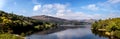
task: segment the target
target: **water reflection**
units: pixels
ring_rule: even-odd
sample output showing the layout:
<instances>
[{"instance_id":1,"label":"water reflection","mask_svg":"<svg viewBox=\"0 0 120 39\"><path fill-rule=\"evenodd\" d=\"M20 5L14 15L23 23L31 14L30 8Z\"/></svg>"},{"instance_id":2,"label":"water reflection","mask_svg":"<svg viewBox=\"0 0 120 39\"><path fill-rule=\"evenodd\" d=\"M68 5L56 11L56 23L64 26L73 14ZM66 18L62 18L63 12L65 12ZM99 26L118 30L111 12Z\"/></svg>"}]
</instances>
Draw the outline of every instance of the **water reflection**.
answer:
<instances>
[{"instance_id":1,"label":"water reflection","mask_svg":"<svg viewBox=\"0 0 120 39\"><path fill-rule=\"evenodd\" d=\"M106 34L104 33L106 32L102 31L91 30L93 34L98 35L100 37L108 37L110 39L120 39L113 36L104 35Z\"/></svg>"},{"instance_id":2,"label":"water reflection","mask_svg":"<svg viewBox=\"0 0 120 39\"><path fill-rule=\"evenodd\" d=\"M34 34L26 37L26 39L107 39L107 37L100 37L97 35L92 34L91 30L89 29L91 28L79 28L75 29L66 29L66 30L54 33L45 35Z\"/></svg>"}]
</instances>

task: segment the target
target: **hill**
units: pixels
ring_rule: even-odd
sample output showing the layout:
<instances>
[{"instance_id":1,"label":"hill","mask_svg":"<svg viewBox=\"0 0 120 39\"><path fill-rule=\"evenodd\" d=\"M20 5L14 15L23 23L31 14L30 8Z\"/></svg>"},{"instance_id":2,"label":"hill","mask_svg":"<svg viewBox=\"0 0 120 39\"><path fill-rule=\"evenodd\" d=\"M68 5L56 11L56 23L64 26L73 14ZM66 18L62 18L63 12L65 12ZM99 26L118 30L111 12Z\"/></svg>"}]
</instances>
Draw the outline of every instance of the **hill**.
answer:
<instances>
[{"instance_id":1,"label":"hill","mask_svg":"<svg viewBox=\"0 0 120 39\"><path fill-rule=\"evenodd\" d=\"M31 18L39 20L44 20L42 21L50 22L58 24L80 24L80 22L76 20L69 20L61 18L49 16L43 15L39 15L41 16L35 16L31 17Z\"/></svg>"},{"instance_id":2,"label":"hill","mask_svg":"<svg viewBox=\"0 0 120 39\"><path fill-rule=\"evenodd\" d=\"M26 17L18 15L12 13L8 13L3 11L0 11L0 33L9 33L13 34L26 35L39 31L41 31L53 28L54 27L55 27L53 23L47 22L46 22L39 20L33 19L29 17Z\"/></svg>"},{"instance_id":3,"label":"hill","mask_svg":"<svg viewBox=\"0 0 120 39\"><path fill-rule=\"evenodd\" d=\"M54 23L62 25L70 24L75 25L77 25L88 24L93 23L86 20L79 20L81 21L75 20L70 20L61 18L55 17L45 15L41 15L39 16L32 16L31 18L39 20L42 20L48 22Z\"/></svg>"},{"instance_id":4,"label":"hill","mask_svg":"<svg viewBox=\"0 0 120 39\"><path fill-rule=\"evenodd\" d=\"M110 18L110 19L95 21L97 22L93 23L92 28L93 30L98 31L104 31L105 35L112 36L120 38L120 18Z\"/></svg>"},{"instance_id":5,"label":"hill","mask_svg":"<svg viewBox=\"0 0 120 39\"><path fill-rule=\"evenodd\" d=\"M40 16L32 16L31 18L39 20L47 21L48 22L56 23L59 24L57 23L62 24L64 23L65 24L69 23L69 20L59 18L50 16L42 15Z\"/></svg>"}]
</instances>

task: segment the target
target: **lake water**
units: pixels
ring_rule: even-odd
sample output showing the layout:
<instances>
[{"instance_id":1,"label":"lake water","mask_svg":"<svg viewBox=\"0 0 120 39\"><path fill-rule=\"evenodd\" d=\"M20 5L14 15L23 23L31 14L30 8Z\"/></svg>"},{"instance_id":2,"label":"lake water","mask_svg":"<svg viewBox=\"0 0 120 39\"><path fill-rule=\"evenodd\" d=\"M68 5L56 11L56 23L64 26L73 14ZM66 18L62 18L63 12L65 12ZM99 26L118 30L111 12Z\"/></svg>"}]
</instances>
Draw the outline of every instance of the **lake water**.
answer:
<instances>
[{"instance_id":1,"label":"lake water","mask_svg":"<svg viewBox=\"0 0 120 39\"><path fill-rule=\"evenodd\" d=\"M49 34L45 35L35 34L29 35L31 36L26 36L26 39L109 39L107 37L103 37L96 35L94 35L91 31L90 27L85 27L87 28L80 28L68 29L61 31Z\"/></svg>"}]
</instances>

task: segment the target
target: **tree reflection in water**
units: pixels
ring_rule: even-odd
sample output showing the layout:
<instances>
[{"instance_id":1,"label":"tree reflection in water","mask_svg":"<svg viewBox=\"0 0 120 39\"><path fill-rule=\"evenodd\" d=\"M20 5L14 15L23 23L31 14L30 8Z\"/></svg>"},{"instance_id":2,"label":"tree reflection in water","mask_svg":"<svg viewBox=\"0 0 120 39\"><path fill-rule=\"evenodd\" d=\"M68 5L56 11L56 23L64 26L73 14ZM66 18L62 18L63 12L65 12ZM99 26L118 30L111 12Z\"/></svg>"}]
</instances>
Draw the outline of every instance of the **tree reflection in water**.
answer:
<instances>
[{"instance_id":1,"label":"tree reflection in water","mask_svg":"<svg viewBox=\"0 0 120 39\"><path fill-rule=\"evenodd\" d=\"M110 39L120 39L120 38L114 37L116 36L111 36L105 35L105 31L99 31L91 29L92 33L97 36L98 35L100 37L106 37Z\"/></svg>"}]
</instances>

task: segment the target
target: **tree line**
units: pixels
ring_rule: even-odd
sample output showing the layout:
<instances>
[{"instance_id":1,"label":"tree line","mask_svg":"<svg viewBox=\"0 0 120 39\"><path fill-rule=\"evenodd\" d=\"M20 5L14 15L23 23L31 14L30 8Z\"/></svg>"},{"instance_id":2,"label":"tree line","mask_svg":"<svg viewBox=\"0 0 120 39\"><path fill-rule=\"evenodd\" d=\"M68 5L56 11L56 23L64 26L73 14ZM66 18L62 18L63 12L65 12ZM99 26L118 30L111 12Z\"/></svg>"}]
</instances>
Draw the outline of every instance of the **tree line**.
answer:
<instances>
[{"instance_id":1,"label":"tree line","mask_svg":"<svg viewBox=\"0 0 120 39\"><path fill-rule=\"evenodd\" d=\"M0 34L8 33L13 34L17 34L23 36L25 36L33 33L39 31L41 31L54 28L56 27L55 24L49 22L45 22L40 20L33 19L29 17L26 17L18 15L12 13L8 13L3 11L0 11Z\"/></svg>"},{"instance_id":2,"label":"tree line","mask_svg":"<svg viewBox=\"0 0 120 39\"><path fill-rule=\"evenodd\" d=\"M106 32L110 33L110 35L120 38L120 18L111 18L104 20L100 20L93 23L91 28L94 30L98 30L98 31L102 30Z\"/></svg>"}]
</instances>

